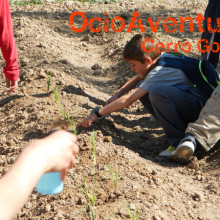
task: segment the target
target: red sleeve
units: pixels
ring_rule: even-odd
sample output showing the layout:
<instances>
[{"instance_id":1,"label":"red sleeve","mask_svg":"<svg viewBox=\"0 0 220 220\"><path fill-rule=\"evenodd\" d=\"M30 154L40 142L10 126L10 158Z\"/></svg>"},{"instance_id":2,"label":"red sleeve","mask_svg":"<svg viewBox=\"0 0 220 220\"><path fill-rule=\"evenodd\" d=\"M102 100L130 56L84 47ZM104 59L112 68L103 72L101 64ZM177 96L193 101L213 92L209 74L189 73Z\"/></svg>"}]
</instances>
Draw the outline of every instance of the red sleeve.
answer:
<instances>
[{"instance_id":1,"label":"red sleeve","mask_svg":"<svg viewBox=\"0 0 220 220\"><path fill-rule=\"evenodd\" d=\"M0 45L3 56L5 60L6 65L3 69L4 75L5 73L6 78L12 81L18 81L19 71L17 60L17 52L13 34L13 32L11 20L11 15L9 7L9 3L8 0L0 0Z\"/></svg>"}]
</instances>

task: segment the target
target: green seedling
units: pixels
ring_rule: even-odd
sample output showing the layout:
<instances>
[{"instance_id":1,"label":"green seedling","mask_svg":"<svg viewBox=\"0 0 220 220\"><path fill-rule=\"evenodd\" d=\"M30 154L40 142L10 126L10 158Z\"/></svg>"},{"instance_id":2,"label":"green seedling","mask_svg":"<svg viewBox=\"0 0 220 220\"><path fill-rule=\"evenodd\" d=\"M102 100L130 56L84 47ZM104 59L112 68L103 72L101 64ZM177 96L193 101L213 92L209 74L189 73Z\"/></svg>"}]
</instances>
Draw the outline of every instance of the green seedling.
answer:
<instances>
[{"instance_id":1,"label":"green seedling","mask_svg":"<svg viewBox=\"0 0 220 220\"><path fill-rule=\"evenodd\" d=\"M80 211L76 213L75 216L79 215L81 213L86 211L89 205L88 203L86 206L79 210Z\"/></svg>"},{"instance_id":2,"label":"green seedling","mask_svg":"<svg viewBox=\"0 0 220 220\"><path fill-rule=\"evenodd\" d=\"M88 202L89 206L93 205L91 203L91 201L90 196L89 196L86 184L85 180L86 182L86 178L84 175L84 183L82 186L77 179L71 174L70 174L79 187L80 189L84 194Z\"/></svg>"},{"instance_id":3,"label":"green seedling","mask_svg":"<svg viewBox=\"0 0 220 220\"><path fill-rule=\"evenodd\" d=\"M69 115L67 116L72 129L75 135L77 135L77 131L76 127L73 116L72 117L71 119Z\"/></svg>"},{"instance_id":4,"label":"green seedling","mask_svg":"<svg viewBox=\"0 0 220 220\"><path fill-rule=\"evenodd\" d=\"M93 181L92 194L91 201L92 199L92 206L94 206L96 201L96 197L97 199L96 195L95 182L95 173L93 176Z\"/></svg>"},{"instance_id":5,"label":"green seedling","mask_svg":"<svg viewBox=\"0 0 220 220\"><path fill-rule=\"evenodd\" d=\"M95 144L96 133L93 129L92 136L92 145L93 161L93 171L94 169L93 177L93 181L92 196L92 204L95 205L96 197L97 191L96 193L95 184L95 176L96 172L95 168L96 164L96 159Z\"/></svg>"},{"instance_id":6,"label":"green seedling","mask_svg":"<svg viewBox=\"0 0 220 220\"><path fill-rule=\"evenodd\" d=\"M118 167L117 171L115 167L114 172L113 174L113 170L111 166L112 165L108 165L111 176L113 181L114 185L115 192L117 192L118 188L119 172L120 169Z\"/></svg>"},{"instance_id":7,"label":"green seedling","mask_svg":"<svg viewBox=\"0 0 220 220\"><path fill-rule=\"evenodd\" d=\"M129 215L131 220L138 220L139 218L139 216L138 209L135 210L135 217L133 214L131 211L131 210L128 204L124 201L123 204L124 202L124 207L125 207Z\"/></svg>"},{"instance_id":8,"label":"green seedling","mask_svg":"<svg viewBox=\"0 0 220 220\"><path fill-rule=\"evenodd\" d=\"M71 174L72 177L79 187L80 189L84 194L90 208L91 209L92 219L95 220L95 213L94 208L97 197L98 191L101 185L102 177L100 179L99 184L97 189L95 185L96 181L96 178L95 180L96 174L96 169L95 171L96 162L95 145L96 132L94 130L92 133L92 143L93 161L93 171L92 184L92 188L91 197L88 191L88 189L86 183L86 176L84 176L84 183L81 185L77 179Z\"/></svg>"},{"instance_id":9,"label":"green seedling","mask_svg":"<svg viewBox=\"0 0 220 220\"><path fill-rule=\"evenodd\" d=\"M58 103L58 98L59 98L57 86L56 84L55 87L53 91L54 92L55 102Z\"/></svg>"},{"instance_id":10,"label":"green seedling","mask_svg":"<svg viewBox=\"0 0 220 220\"><path fill-rule=\"evenodd\" d=\"M47 87L47 93L49 93L50 88L50 84L52 75L51 71L49 75L48 73Z\"/></svg>"},{"instance_id":11,"label":"green seedling","mask_svg":"<svg viewBox=\"0 0 220 220\"><path fill-rule=\"evenodd\" d=\"M92 136L92 145L93 159L93 165L95 168L96 164L96 158L95 147L95 143L96 133L93 129Z\"/></svg>"},{"instance_id":12,"label":"green seedling","mask_svg":"<svg viewBox=\"0 0 220 220\"><path fill-rule=\"evenodd\" d=\"M95 218L95 213L93 208L95 205L96 200L99 188L100 188L101 184L101 177L100 180L98 189L95 189L95 175L93 175L93 181L92 194L90 197L86 183L86 176L84 176L84 182L82 186L77 179L71 174L70 174L74 180L77 184L78 186L85 196L85 197L88 202L88 206L90 207L92 214L94 220ZM78 212L77 216L79 214Z\"/></svg>"},{"instance_id":13,"label":"green seedling","mask_svg":"<svg viewBox=\"0 0 220 220\"><path fill-rule=\"evenodd\" d=\"M111 220L111 218L114 213L115 212L112 212L109 217L108 220Z\"/></svg>"},{"instance_id":14,"label":"green seedling","mask_svg":"<svg viewBox=\"0 0 220 220\"><path fill-rule=\"evenodd\" d=\"M60 105L60 110L64 120L66 120L66 115L64 107L64 103L62 102Z\"/></svg>"},{"instance_id":15,"label":"green seedling","mask_svg":"<svg viewBox=\"0 0 220 220\"><path fill-rule=\"evenodd\" d=\"M95 220L95 212L93 208L91 208L92 215L92 219Z\"/></svg>"}]
</instances>

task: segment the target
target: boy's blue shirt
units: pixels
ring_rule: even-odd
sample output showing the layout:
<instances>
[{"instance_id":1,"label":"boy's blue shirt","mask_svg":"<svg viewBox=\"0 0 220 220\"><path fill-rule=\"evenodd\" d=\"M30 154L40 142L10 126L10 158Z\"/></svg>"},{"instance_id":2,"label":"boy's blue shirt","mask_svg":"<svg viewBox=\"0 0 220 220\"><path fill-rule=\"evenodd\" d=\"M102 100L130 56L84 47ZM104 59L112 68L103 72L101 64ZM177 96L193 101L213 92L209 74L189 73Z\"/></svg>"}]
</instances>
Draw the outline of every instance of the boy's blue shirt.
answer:
<instances>
[{"instance_id":1,"label":"boy's blue shirt","mask_svg":"<svg viewBox=\"0 0 220 220\"><path fill-rule=\"evenodd\" d=\"M148 74L139 86L139 87L143 89L148 93L153 85L162 85L160 84L166 85L175 86L185 91L190 91L192 94L200 96L200 94L197 90L193 85L193 84L182 70L174 68L161 66L155 66L155 68L148 73ZM176 57L175 55L167 53L163 53L159 56L162 57Z\"/></svg>"}]
</instances>

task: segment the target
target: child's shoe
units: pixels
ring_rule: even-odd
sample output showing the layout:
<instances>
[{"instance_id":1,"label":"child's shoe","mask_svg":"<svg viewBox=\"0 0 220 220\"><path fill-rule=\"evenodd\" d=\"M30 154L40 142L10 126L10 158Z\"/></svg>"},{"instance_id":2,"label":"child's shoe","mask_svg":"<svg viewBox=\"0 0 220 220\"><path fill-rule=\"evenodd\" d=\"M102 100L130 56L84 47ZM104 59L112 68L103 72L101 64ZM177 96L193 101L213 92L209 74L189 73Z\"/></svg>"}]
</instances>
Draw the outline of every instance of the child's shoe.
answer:
<instances>
[{"instance_id":1,"label":"child's shoe","mask_svg":"<svg viewBox=\"0 0 220 220\"><path fill-rule=\"evenodd\" d=\"M170 157L171 153L175 150L175 147L174 146L170 146L165 150L163 151L157 156L162 157Z\"/></svg>"},{"instance_id":2,"label":"child's shoe","mask_svg":"<svg viewBox=\"0 0 220 220\"><path fill-rule=\"evenodd\" d=\"M178 162L182 162L184 163L188 162L190 157L193 156L194 152L196 148L196 140L194 136L190 135L186 135L181 141L178 146L176 150L171 153L170 158L170 159Z\"/></svg>"}]
</instances>

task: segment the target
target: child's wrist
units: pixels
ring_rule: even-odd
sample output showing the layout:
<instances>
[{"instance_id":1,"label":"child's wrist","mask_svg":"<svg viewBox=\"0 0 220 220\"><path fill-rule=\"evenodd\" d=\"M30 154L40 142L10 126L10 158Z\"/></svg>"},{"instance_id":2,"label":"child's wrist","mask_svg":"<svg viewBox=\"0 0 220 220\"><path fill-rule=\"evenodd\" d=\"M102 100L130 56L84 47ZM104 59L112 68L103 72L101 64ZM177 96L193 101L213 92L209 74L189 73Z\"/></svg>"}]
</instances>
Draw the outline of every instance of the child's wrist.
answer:
<instances>
[{"instance_id":1,"label":"child's wrist","mask_svg":"<svg viewBox=\"0 0 220 220\"><path fill-rule=\"evenodd\" d=\"M99 111L101 109L97 109L94 113L97 117L97 118L101 118L102 116Z\"/></svg>"}]
</instances>

